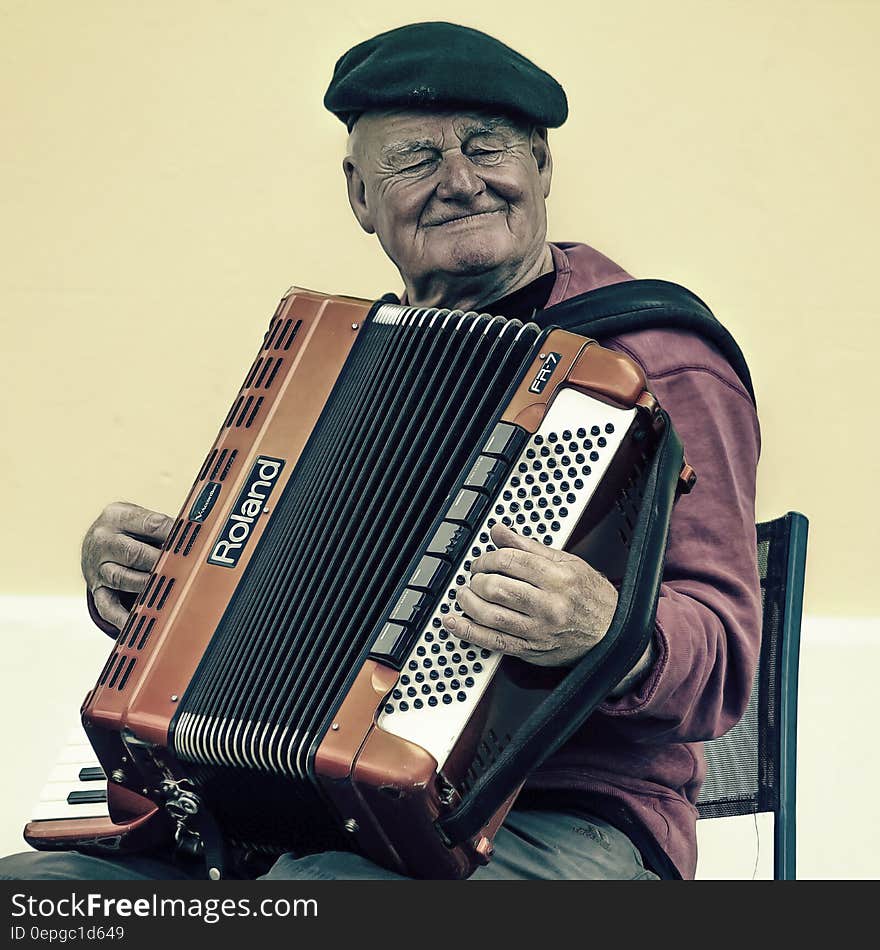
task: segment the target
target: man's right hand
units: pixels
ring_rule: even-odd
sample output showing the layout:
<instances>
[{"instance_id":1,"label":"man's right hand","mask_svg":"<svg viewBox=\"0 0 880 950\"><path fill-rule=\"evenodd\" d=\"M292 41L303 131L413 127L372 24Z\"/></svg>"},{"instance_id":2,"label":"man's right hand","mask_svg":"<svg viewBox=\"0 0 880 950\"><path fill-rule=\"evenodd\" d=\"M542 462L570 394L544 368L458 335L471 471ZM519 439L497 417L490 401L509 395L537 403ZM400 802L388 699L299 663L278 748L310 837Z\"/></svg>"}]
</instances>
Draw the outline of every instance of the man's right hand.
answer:
<instances>
[{"instance_id":1,"label":"man's right hand","mask_svg":"<svg viewBox=\"0 0 880 950\"><path fill-rule=\"evenodd\" d=\"M125 502L117 502L107 506L87 532L83 541L81 559L82 571L98 612L105 621L120 629L125 625L129 612L119 598L122 592L138 594L142 591L173 525L173 519L164 514Z\"/></svg>"}]
</instances>

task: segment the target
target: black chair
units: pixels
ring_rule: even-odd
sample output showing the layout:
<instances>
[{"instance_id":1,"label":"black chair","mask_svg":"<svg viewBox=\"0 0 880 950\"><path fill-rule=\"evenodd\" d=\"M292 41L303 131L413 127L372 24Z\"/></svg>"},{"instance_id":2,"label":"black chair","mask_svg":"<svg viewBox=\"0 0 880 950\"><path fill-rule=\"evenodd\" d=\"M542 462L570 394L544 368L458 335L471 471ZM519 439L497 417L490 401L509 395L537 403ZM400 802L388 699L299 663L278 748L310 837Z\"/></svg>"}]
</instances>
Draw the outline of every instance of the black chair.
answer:
<instances>
[{"instance_id":1,"label":"black chair","mask_svg":"<svg viewBox=\"0 0 880 950\"><path fill-rule=\"evenodd\" d=\"M708 773L697 804L700 818L705 819L770 812L774 814L774 880L791 880L796 878L796 756L799 646L809 520L801 513L791 512L783 516L757 525L757 551L763 603L762 640L760 659L748 707L741 721L723 737L704 743Z\"/></svg>"}]
</instances>

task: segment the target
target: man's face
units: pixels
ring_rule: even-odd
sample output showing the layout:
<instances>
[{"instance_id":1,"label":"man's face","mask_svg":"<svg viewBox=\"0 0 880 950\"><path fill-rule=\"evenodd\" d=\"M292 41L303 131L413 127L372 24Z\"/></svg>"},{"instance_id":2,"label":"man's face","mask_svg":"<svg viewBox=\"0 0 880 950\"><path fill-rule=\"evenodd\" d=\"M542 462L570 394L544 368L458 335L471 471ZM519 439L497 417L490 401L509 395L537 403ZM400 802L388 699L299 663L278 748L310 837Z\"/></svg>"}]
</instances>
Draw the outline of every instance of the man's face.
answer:
<instances>
[{"instance_id":1,"label":"man's face","mask_svg":"<svg viewBox=\"0 0 880 950\"><path fill-rule=\"evenodd\" d=\"M366 114L359 119L350 138L351 153L344 163L353 210L366 231L376 233L383 247L407 281L415 283L428 274L477 275L505 265L514 266L540 252L546 237L545 199L549 192L552 167L544 129L529 130L505 118L468 113L395 112Z\"/></svg>"}]
</instances>

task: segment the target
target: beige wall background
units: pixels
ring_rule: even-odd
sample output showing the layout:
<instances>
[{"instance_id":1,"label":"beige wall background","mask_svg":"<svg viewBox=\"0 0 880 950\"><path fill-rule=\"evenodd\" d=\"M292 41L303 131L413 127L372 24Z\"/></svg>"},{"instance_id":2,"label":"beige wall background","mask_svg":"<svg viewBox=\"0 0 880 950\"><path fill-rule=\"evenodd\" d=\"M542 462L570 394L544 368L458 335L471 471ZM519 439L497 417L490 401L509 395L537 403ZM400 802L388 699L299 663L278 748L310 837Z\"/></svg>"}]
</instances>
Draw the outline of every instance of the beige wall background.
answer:
<instances>
[{"instance_id":1,"label":"beige wall background","mask_svg":"<svg viewBox=\"0 0 880 950\"><path fill-rule=\"evenodd\" d=\"M4 511L0 594L71 594L79 591L78 556L81 535L106 502L122 498L174 513L250 361L276 300L290 284L372 297L399 285L374 240L359 232L347 206L340 167L345 129L320 104L335 59L349 46L383 29L439 15L437 4L327 1L306 7L284 0L154 0L149 5L129 0L0 0L0 310L4 390L0 474ZM880 339L875 289L880 178L877 43L880 3L835 0L561 1L543 6L448 0L441 16L492 32L552 72L568 90L572 117L551 139L557 168L550 204L550 238L591 242L637 275L673 279L700 294L736 336L752 364L764 434L757 511L761 519L799 508L812 520L806 611L815 614L880 614L880 584L866 583L876 562L876 523L868 498L880 475L874 409L875 355Z\"/></svg>"}]
</instances>

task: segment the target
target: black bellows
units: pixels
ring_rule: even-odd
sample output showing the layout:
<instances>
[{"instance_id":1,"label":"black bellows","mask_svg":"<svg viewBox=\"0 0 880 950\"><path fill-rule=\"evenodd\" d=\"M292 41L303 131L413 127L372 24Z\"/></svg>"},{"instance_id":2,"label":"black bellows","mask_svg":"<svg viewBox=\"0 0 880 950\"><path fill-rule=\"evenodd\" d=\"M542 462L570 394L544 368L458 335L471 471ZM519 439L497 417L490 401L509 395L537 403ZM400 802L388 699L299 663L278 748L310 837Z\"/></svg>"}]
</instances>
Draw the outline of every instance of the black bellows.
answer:
<instances>
[{"instance_id":1,"label":"black bellows","mask_svg":"<svg viewBox=\"0 0 880 950\"><path fill-rule=\"evenodd\" d=\"M240 780L257 772L300 787L295 794L310 799L310 758L391 605L390 601L475 450L503 410L507 396L533 356L543 332L535 325L504 318L394 309L404 316L399 325L368 321L354 347L183 699L173 725L173 748L216 793L237 768Z\"/></svg>"}]
</instances>

